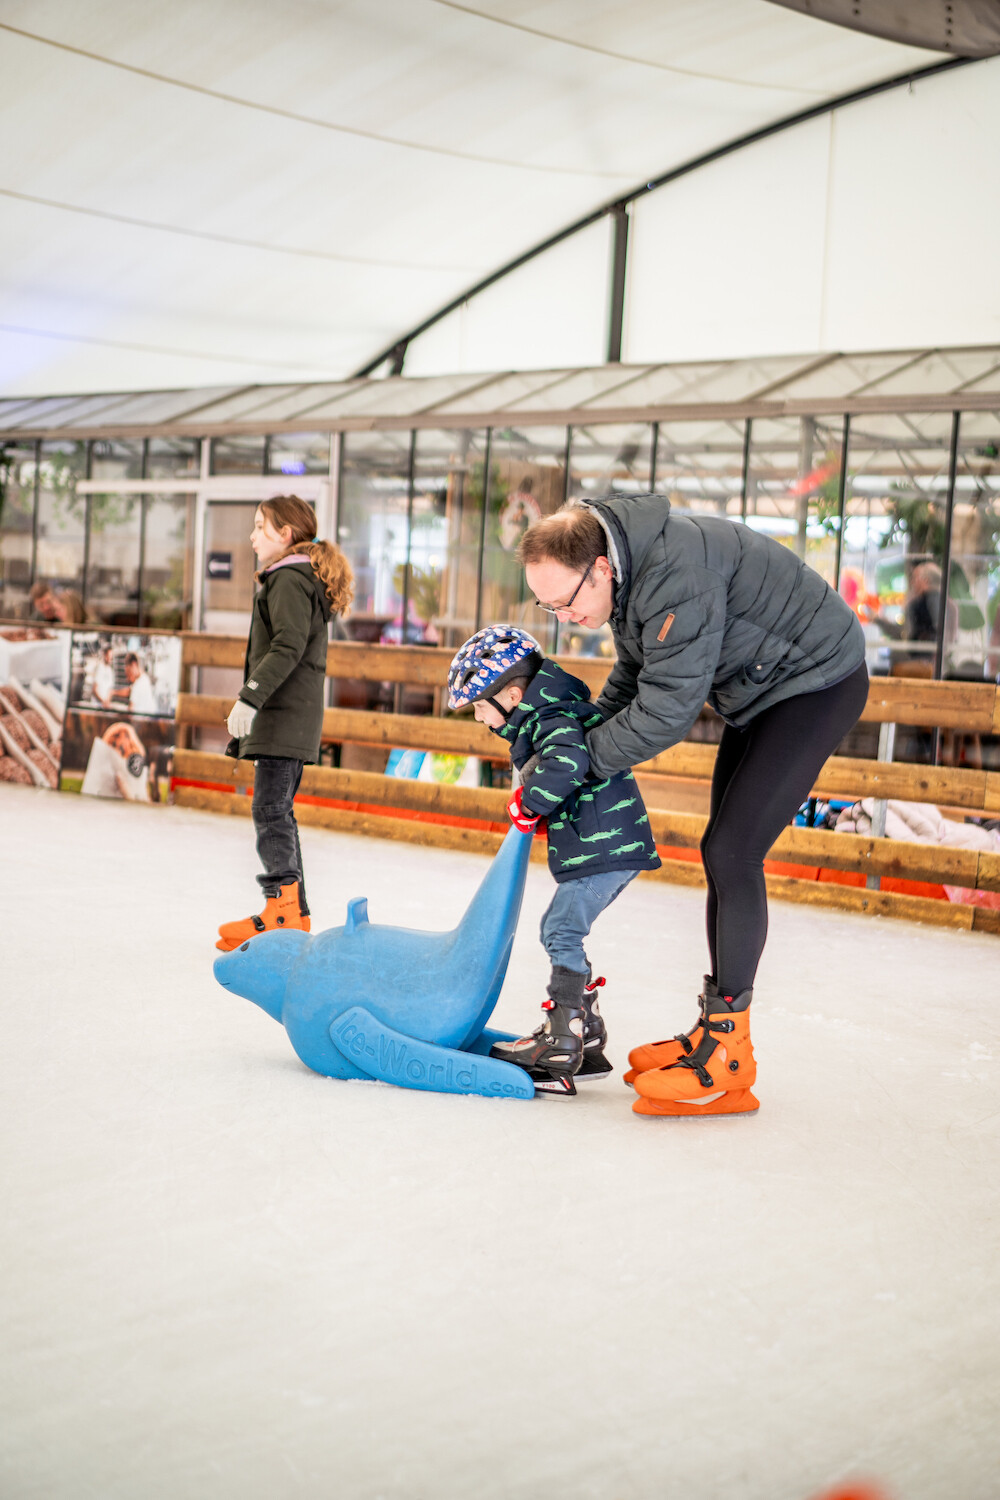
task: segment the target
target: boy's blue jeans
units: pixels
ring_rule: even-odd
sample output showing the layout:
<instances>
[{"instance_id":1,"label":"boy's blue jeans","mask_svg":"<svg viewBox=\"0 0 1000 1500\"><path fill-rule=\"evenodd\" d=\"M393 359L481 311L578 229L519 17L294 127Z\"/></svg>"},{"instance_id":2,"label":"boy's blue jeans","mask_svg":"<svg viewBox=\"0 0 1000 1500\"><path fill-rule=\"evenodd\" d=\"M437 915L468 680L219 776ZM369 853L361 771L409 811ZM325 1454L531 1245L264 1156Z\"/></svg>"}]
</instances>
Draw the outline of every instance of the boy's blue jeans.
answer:
<instances>
[{"instance_id":1,"label":"boy's blue jeans","mask_svg":"<svg viewBox=\"0 0 1000 1500\"><path fill-rule=\"evenodd\" d=\"M541 942L553 964L577 972L589 973L590 966L582 943L597 917L626 887L638 874L637 870L607 872L567 880L557 885L555 896L543 916L540 929Z\"/></svg>"}]
</instances>

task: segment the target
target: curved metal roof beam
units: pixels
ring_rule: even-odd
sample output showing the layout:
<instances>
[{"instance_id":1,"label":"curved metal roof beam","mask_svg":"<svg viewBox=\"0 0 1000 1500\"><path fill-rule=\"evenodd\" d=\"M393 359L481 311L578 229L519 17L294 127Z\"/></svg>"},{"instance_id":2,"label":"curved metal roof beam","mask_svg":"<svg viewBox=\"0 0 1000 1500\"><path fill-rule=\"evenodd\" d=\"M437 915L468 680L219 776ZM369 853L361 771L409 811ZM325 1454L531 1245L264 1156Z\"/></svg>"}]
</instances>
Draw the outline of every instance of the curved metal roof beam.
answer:
<instances>
[{"instance_id":1,"label":"curved metal roof beam","mask_svg":"<svg viewBox=\"0 0 1000 1500\"><path fill-rule=\"evenodd\" d=\"M959 57L934 64L837 96L747 133L688 161L607 202L521 254L476 283L389 345L354 373L353 378L365 378L389 359L393 362L391 374L401 374L407 346L415 339L473 298L527 263L608 215L618 214L631 203L645 195L747 147L841 108L977 62L979 58Z\"/></svg>"}]
</instances>

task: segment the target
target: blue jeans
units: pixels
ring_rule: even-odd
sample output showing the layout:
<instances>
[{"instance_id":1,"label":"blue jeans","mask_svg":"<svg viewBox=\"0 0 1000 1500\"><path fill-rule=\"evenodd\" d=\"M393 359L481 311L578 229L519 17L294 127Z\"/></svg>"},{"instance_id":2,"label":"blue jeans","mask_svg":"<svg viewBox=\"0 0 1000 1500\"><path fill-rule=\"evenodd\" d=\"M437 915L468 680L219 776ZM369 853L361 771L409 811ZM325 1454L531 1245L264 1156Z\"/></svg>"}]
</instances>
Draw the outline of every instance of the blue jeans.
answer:
<instances>
[{"instance_id":1,"label":"blue jeans","mask_svg":"<svg viewBox=\"0 0 1000 1500\"><path fill-rule=\"evenodd\" d=\"M256 878L266 896L277 896L281 887L297 881L299 885L299 905L303 915L309 914L305 891L297 824L294 816L293 800L302 776L303 762L287 758L259 757L255 764L252 816L257 838L257 850L264 872Z\"/></svg>"},{"instance_id":2,"label":"blue jeans","mask_svg":"<svg viewBox=\"0 0 1000 1500\"><path fill-rule=\"evenodd\" d=\"M543 916L540 929L541 942L553 964L577 972L590 973L590 966L582 943L597 917L626 887L638 874L637 870L610 871L586 877L576 878L557 884L555 896Z\"/></svg>"}]
</instances>

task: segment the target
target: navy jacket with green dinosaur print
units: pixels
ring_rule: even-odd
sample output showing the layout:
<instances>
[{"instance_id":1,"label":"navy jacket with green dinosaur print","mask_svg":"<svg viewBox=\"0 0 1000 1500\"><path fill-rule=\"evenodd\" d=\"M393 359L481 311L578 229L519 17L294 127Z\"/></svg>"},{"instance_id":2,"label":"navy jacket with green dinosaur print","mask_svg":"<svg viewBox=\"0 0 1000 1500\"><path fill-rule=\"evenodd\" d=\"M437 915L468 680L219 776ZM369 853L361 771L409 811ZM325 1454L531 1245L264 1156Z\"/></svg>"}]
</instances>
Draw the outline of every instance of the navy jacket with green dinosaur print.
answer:
<instances>
[{"instance_id":1,"label":"navy jacket with green dinosaur print","mask_svg":"<svg viewBox=\"0 0 1000 1500\"><path fill-rule=\"evenodd\" d=\"M630 770L607 777L591 774L584 733L603 720L590 700L588 686L545 658L506 725L493 731L510 743L512 763L525 773L522 807L547 819L548 863L555 881L560 882L615 870L652 869L660 865L643 800Z\"/></svg>"}]
</instances>

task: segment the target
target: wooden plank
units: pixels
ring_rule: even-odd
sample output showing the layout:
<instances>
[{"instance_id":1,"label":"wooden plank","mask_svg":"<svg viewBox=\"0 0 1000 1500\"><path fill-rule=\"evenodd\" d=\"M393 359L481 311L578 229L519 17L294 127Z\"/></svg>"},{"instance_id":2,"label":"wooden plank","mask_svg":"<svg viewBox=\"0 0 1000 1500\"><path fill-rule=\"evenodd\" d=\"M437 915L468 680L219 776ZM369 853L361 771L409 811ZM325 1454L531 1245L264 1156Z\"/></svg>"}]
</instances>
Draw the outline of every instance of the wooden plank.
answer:
<instances>
[{"instance_id":1,"label":"wooden plank","mask_svg":"<svg viewBox=\"0 0 1000 1500\"><path fill-rule=\"evenodd\" d=\"M961 768L937 767L835 756L827 761L814 785L813 794L825 797L835 796L855 800L868 796L935 803L963 809L982 810L986 808L991 774L995 779L995 803L1000 806L1000 774ZM673 749L635 768L637 773L656 782L661 777L682 776L709 780L714 768L715 746L691 744L674 748L686 752L675 757Z\"/></svg>"},{"instance_id":2,"label":"wooden plank","mask_svg":"<svg viewBox=\"0 0 1000 1500\"><path fill-rule=\"evenodd\" d=\"M242 669L245 661L246 642L245 638L206 632L182 632L182 667L210 666Z\"/></svg>"},{"instance_id":3,"label":"wooden plank","mask_svg":"<svg viewBox=\"0 0 1000 1500\"><path fill-rule=\"evenodd\" d=\"M403 715L343 709L326 709L323 721L323 740L327 743L354 743L428 750L441 753L464 754L502 763L507 762L509 754L505 744L472 719L443 719L430 716ZM176 718L179 724L223 728L233 702L230 697L182 693L178 695Z\"/></svg>"},{"instance_id":4,"label":"wooden plank","mask_svg":"<svg viewBox=\"0 0 1000 1500\"><path fill-rule=\"evenodd\" d=\"M1000 934L1000 913L988 909L911 896L769 875L766 880L769 897L813 906ZM318 807L306 803L296 810L301 823L364 836L388 838L413 844L494 855L503 839L499 834ZM179 805L224 814L249 816L251 799L227 793L179 786L174 795ZM705 884L700 865L666 859L660 871L642 872L639 878L696 887ZM532 862L542 862L545 857L543 840L534 840Z\"/></svg>"},{"instance_id":5,"label":"wooden plank","mask_svg":"<svg viewBox=\"0 0 1000 1500\"><path fill-rule=\"evenodd\" d=\"M1000 854L983 851L978 854L978 865L973 888L989 891L1000 891Z\"/></svg>"},{"instance_id":6,"label":"wooden plank","mask_svg":"<svg viewBox=\"0 0 1000 1500\"><path fill-rule=\"evenodd\" d=\"M487 829L469 829L345 809L338 809L296 802L296 818L303 826L319 826L333 831L371 837L389 838L396 841L493 855L500 846L504 835ZM227 815L250 816L251 804L249 798L209 789L178 786L175 790L175 801L181 806ZM545 860L544 843L538 840L532 850L532 859Z\"/></svg>"},{"instance_id":7,"label":"wooden plank","mask_svg":"<svg viewBox=\"0 0 1000 1500\"><path fill-rule=\"evenodd\" d=\"M304 770L299 795L328 798L337 801L373 804L480 820L486 823L506 824L507 793L502 790L450 786L391 777L376 773L308 765ZM174 776L218 784L253 785L253 765L210 753L185 751L174 753Z\"/></svg>"},{"instance_id":8,"label":"wooden plank","mask_svg":"<svg viewBox=\"0 0 1000 1500\"><path fill-rule=\"evenodd\" d=\"M826 762L815 784L815 792L825 797L836 796L858 800L866 796L935 803L978 810L984 809L988 775L983 771L902 763L889 763L847 757L833 756Z\"/></svg>"},{"instance_id":9,"label":"wooden plank","mask_svg":"<svg viewBox=\"0 0 1000 1500\"><path fill-rule=\"evenodd\" d=\"M938 682L917 678L874 677L871 681L866 707L861 717L865 722L895 722L965 729L969 732L1000 734L1000 697L996 686L988 683ZM327 676L435 687L445 686L452 652L440 647L377 645L353 642L333 642L327 649ZM207 633L182 632L184 666L243 667L245 644L242 638ZM603 658L560 656L554 659L569 672L585 681L594 695L601 689L614 662Z\"/></svg>"},{"instance_id":10,"label":"wooden plank","mask_svg":"<svg viewBox=\"0 0 1000 1500\"><path fill-rule=\"evenodd\" d=\"M959 728L971 732L991 733L996 709L996 687L985 683L937 682L920 679L875 677L871 679L867 704L860 718L866 722L897 722L907 724Z\"/></svg>"},{"instance_id":11,"label":"wooden plank","mask_svg":"<svg viewBox=\"0 0 1000 1500\"><path fill-rule=\"evenodd\" d=\"M1000 855L944 846L793 827L784 829L768 855L780 862L991 890L1000 889ZM492 823L504 822L506 797L504 790L457 787L434 783L423 783L366 772L307 766L300 790L302 795L397 808ZM220 784L247 783L253 773L226 757L201 752L176 751L175 775ZM702 814L655 809L649 813L651 830L658 845L697 849L708 821Z\"/></svg>"},{"instance_id":12,"label":"wooden plank","mask_svg":"<svg viewBox=\"0 0 1000 1500\"><path fill-rule=\"evenodd\" d=\"M662 774L675 776L711 778L717 753L717 746L712 744L683 742L638 765L634 769L641 774Z\"/></svg>"},{"instance_id":13,"label":"wooden plank","mask_svg":"<svg viewBox=\"0 0 1000 1500\"><path fill-rule=\"evenodd\" d=\"M175 717L179 724L203 727L224 728L229 713L233 706L233 699L229 696L195 694L182 692L178 694Z\"/></svg>"},{"instance_id":14,"label":"wooden plank","mask_svg":"<svg viewBox=\"0 0 1000 1500\"><path fill-rule=\"evenodd\" d=\"M845 870L859 873L987 889L1000 889L994 883L1000 871L1000 856L937 845L872 838L823 830L786 827L771 849L767 858L779 862ZM657 844L685 848L698 848L707 820L700 815L653 810L649 813L651 829Z\"/></svg>"},{"instance_id":15,"label":"wooden plank","mask_svg":"<svg viewBox=\"0 0 1000 1500\"><path fill-rule=\"evenodd\" d=\"M387 645L338 641L328 645L326 675L331 677L432 687L446 687L448 669L454 654L449 648ZM185 667L200 666L242 668L245 660L245 638L205 632L182 632L182 662ZM559 656L555 659L569 672L585 681L593 693L601 689L612 664L608 659Z\"/></svg>"},{"instance_id":16,"label":"wooden plank","mask_svg":"<svg viewBox=\"0 0 1000 1500\"><path fill-rule=\"evenodd\" d=\"M792 877L767 876L768 897L796 902L809 906L829 908L872 916L882 916L971 930L973 908L936 899L836 885L831 883L798 880Z\"/></svg>"},{"instance_id":17,"label":"wooden plank","mask_svg":"<svg viewBox=\"0 0 1000 1500\"><path fill-rule=\"evenodd\" d=\"M324 714L323 741L373 744L436 751L442 753L469 754L493 761L506 762L509 758L508 747L473 719L442 719L429 716L402 715L354 710L329 709Z\"/></svg>"},{"instance_id":18,"label":"wooden plank","mask_svg":"<svg viewBox=\"0 0 1000 1500\"><path fill-rule=\"evenodd\" d=\"M1000 772L987 772L986 777L986 790L984 800L984 811L1000 813Z\"/></svg>"}]
</instances>

